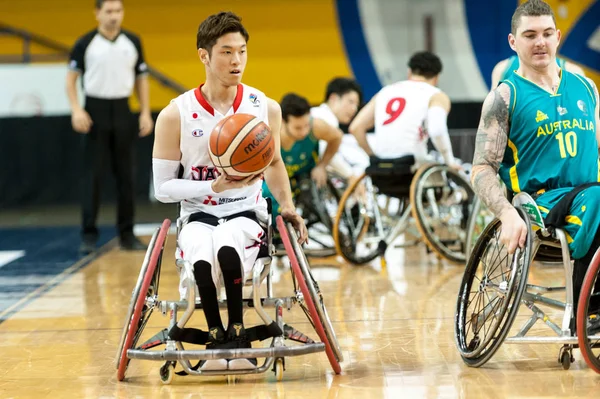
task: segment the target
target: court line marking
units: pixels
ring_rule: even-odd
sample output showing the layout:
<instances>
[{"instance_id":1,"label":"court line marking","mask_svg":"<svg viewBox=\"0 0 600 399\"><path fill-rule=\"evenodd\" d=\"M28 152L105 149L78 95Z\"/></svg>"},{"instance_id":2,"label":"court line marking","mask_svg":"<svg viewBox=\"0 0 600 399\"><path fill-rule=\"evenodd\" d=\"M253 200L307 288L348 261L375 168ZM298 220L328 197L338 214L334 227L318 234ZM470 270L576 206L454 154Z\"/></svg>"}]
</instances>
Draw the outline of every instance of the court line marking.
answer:
<instances>
[{"instance_id":1,"label":"court line marking","mask_svg":"<svg viewBox=\"0 0 600 399\"><path fill-rule=\"evenodd\" d=\"M23 250L13 250L9 251L0 251L0 268L24 256L26 252Z\"/></svg>"},{"instance_id":2,"label":"court line marking","mask_svg":"<svg viewBox=\"0 0 600 399\"><path fill-rule=\"evenodd\" d=\"M36 297L51 290L65 280L69 276L82 269L93 261L97 259L102 255L106 253L115 247L118 241L116 237L112 239L96 251L81 259L54 277L49 281L39 287L0 313L0 324L7 320L15 313L19 311L31 302Z\"/></svg>"}]
</instances>

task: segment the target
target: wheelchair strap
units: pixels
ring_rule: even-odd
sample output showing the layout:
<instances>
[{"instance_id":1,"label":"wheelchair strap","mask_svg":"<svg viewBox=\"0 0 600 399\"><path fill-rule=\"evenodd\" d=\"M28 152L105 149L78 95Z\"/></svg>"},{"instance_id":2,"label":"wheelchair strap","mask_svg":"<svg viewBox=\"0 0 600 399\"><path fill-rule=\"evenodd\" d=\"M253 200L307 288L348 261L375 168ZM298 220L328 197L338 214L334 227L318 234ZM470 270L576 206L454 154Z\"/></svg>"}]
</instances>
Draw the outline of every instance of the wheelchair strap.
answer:
<instances>
[{"instance_id":1,"label":"wheelchair strap","mask_svg":"<svg viewBox=\"0 0 600 399\"><path fill-rule=\"evenodd\" d=\"M571 205L575 197L581 192L586 189L590 187L596 186L600 186L600 182L596 182L592 183L587 183L576 187L564 196L550 211L545 219L546 226L557 228L561 228L565 226L567 222L566 222L565 218L569 213Z\"/></svg>"},{"instance_id":2,"label":"wheelchair strap","mask_svg":"<svg viewBox=\"0 0 600 399\"><path fill-rule=\"evenodd\" d=\"M194 344L204 345L208 342L210 342L208 332L199 329L191 328L179 328L176 324L168 333L169 338L177 341ZM247 338L250 342L257 341L262 341L268 338L284 335L282 331L275 321L268 325L260 325L246 329L246 334Z\"/></svg>"},{"instance_id":3,"label":"wheelchair strap","mask_svg":"<svg viewBox=\"0 0 600 399\"><path fill-rule=\"evenodd\" d=\"M188 222L199 222L215 226L219 225L221 220L226 221L241 217L245 217L250 219L254 221L260 225L257 215L254 211L245 211L219 218L211 214L203 212L198 212L194 213L189 216Z\"/></svg>"}]
</instances>

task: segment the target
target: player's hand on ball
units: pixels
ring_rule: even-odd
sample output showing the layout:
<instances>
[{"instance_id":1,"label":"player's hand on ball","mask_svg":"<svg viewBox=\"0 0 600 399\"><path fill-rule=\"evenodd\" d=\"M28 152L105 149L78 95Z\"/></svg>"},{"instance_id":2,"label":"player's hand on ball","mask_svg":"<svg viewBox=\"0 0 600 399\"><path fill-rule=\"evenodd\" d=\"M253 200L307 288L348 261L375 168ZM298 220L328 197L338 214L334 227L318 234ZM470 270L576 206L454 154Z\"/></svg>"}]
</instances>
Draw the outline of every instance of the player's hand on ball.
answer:
<instances>
[{"instance_id":1,"label":"player's hand on ball","mask_svg":"<svg viewBox=\"0 0 600 399\"><path fill-rule=\"evenodd\" d=\"M296 231L299 233L298 242L301 245L308 242L308 233L307 228L303 219L293 208L282 208L280 213L284 220L291 223Z\"/></svg>"},{"instance_id":2,"label":"player's hand on ball","mask_svg":"<svg viewBox=\"0 0 600 399\"><path fill-rule=\"evenodd\" d=\"M220 193L227 190L233 189L237 189L252 185L258 181L263 178L263 174L252 175L240 180L235 180L226 174L222 173L213 181L211 186L213 191L216 193Z\"/></svg>"}]
</instances>

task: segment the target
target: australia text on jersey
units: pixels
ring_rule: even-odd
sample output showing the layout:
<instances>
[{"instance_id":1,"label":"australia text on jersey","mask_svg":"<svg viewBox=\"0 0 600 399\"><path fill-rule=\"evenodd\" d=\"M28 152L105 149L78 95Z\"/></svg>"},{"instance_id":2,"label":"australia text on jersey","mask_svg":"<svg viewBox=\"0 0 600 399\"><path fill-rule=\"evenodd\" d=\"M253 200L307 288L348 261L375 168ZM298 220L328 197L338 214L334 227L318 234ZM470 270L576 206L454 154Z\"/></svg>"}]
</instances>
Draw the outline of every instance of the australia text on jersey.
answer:
<instances>
[{"instance_id":1,"label":"australia text on jersey","mask_svg":"<svg viewBox=\"0 0 600 399\"><path fill-rule=\"evenodd\" d=\"M537 137L548 135L552 135L556 131L579 129L585 131L594 131L594 126L593 122L589 120L575 119L569 120L563 120L546 123L538 127L537 133Z\"/></svg>"}]
</instances>

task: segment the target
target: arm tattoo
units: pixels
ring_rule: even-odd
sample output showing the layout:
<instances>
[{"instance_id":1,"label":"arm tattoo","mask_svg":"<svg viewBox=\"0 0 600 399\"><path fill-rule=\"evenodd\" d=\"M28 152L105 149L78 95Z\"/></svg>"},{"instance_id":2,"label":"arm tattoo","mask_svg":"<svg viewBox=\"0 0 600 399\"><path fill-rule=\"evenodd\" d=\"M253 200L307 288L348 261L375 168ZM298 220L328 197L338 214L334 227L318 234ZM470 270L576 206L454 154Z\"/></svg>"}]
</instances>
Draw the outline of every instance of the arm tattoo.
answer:
<instances>
[{"instance_id":1,"label":"arm tattoo","mask_svg":"<svg viewBox=\"0 0 600 399\"><path fill-rule=\"evenodd\" d=\"M507 144L509 124L508 119L508 106L500 91L496 89L488 95L484 103L480 122L477 133L473 163L473 185L477 194L496 217L511 205L505 197L497 176L498 170L502 161Z\"/></svg>"}]
</instances>

